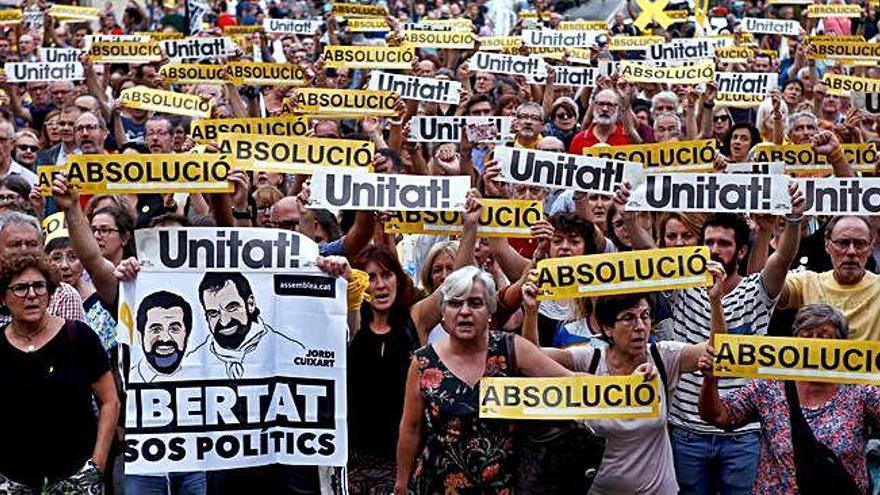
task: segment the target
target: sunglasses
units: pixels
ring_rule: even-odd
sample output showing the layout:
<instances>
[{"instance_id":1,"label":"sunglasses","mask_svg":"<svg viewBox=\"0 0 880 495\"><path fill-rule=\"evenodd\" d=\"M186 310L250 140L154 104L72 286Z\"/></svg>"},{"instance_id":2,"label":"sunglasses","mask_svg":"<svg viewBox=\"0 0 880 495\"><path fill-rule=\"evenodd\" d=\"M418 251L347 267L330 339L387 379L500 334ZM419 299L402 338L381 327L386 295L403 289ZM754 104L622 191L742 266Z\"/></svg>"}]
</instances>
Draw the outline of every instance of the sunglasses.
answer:
<instances>
[{"instance_id":1,"label":"sunglasses","mask_svg":"<svg viewBox=\"0 0 880 495\"><path fill-rule=\"evenodd\" d=\"M558 112L555 116L555 118L560 119L567 119L573 117L573 115L567 112L562 111L564 112Z\"/></svg>"},{"instance_id":2,"label":"sunglasses","mask_svg":"<svg viewBox=\"0 0 880 495\"><path fill-rule=\"evenodd\" d=\"M36 153L39 149L39 147L34 145L18 145L17 148L19 151L26 152L31 152Z\"/></svg>"},{"instance_id":3,"label":"sunglasses","mask_svg":"<svg viewBox=\"0 0 880 495\"><path fill-rule=\"evenodd\" d=\"M713 116L713 122L725 122L730 120L729 116L727 115L721 115L717 116Z\"/></svg>"}]
</instances>

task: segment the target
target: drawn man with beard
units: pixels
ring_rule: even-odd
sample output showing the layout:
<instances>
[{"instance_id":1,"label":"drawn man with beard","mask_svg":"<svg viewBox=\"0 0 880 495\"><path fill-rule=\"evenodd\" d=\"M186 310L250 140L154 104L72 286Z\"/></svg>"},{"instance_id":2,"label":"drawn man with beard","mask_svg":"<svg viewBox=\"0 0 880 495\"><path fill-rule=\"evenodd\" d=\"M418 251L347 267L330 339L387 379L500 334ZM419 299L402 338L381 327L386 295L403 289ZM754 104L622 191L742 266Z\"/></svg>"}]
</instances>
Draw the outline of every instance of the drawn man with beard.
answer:
<instances>
[{"instance_id":1,"label":"drawn man with beard","mask_svg":"<svg viewBox=\"0 0 880 495\"><path fill-rule=\"evenodd\" d=\"M192 307L181 296L167 291L159 291L151 294L144 298L138 308L137 317L137 328L140 333L144 358L134 367L142 382L152 382L160 375L172 375L178 371L186 350L186 346L192 327Z\"/></svg>"},{"instance_id":2,"label":"drawn man with beard","mask_svg":"<svg viewBox=\"0 0 880 495\"><path fill-rule=\"evenodd\" d=\"M226 373L229 378L236 379L246 375L248 370L259 372L258 368L264 365L272 366L276 356L290 356L290 361L296 355L302 354L306 349L302 343L290 337L277 332L262 320L249 281L239 272L212 272L206 274L199 286L198 290L211 336L189 354L198 354L197 361L214 356L224 364Z\"/></svg>"}]
</instances>

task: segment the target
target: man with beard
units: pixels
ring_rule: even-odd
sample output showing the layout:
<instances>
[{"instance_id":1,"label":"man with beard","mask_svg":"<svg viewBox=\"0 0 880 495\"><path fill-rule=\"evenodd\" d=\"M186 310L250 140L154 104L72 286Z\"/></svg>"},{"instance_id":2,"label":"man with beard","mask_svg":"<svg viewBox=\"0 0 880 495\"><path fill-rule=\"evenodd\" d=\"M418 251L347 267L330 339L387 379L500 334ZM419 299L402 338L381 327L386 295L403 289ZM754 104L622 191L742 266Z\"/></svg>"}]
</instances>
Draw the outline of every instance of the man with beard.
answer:
<instances>
[{"instance_id":1,"label":"man with beard","mask_svg":"<svg viewBox=\"0 0 880 495\"><path fill-rule=\"evenodd\" d=\"M151 294L144 298L138 308L137 315L137 329L140 333L144 358L135 367L140 380L145 383L153 382L160 375L172 375L179 370L186 349L186 345L192 329L192 308L181 296L167 291L159 291Z\"/></svg>"},{"instance_id":2,"label":"man with beard","mask_svg":"<svg viewBox=\"0 0 880 495\"><path fill-rule=\"evenodd\" d=\"M515 117L514 124L515 134L514 147L534 149L542 137L540 132L544 124L544 115L543 108L537 102L527 102L518 106L515 112Z\"/></svg>"},{"instance_id":3,"label":"man with beard","mask_svg":"<svg viewBox=\"0 0 880 495\"><path fill-rule=\"evenodd\" d=\"M302 343L273 329L261 319L250 284L242 274L237 272L210 272L205 275L200 284L198 290L211 336L187 355L209 353L224 363L228 378L238 379L248 375L264 375L262 366L273 361L267 358L276 354L289 356L291 360L296 355L302 354L306 349Z\"/></svg>"},{"instance_id":4,"label":"man with beard","mask_svg":"<svg viewBox=\"0 0 880 495\"><path fill-rule=\"evenodd\" d=\"M83 112L76 121L74 128L74 136L78 151L83 154L106 154L104 145L108 132L107 125L103 118L96 114L89 112Z\"/></svg>"},{"instance_id":5,"label":"man with beard","mask_svg":"<svg viewBox=\"0 0 880 495\"><path fill-rule=\"evenodd\" d=\"M703 376L698 373L684 374L675 392L670 414L676 474L682 494L729 493L750 493L755 480L759 451L759 424L750 423L732 432L719 430L701 420L697 408ZM739 263L747 256L750 230L744 218L730 213L712 214L702 226L702 240L710 250L711 258L724 266L726 274L723 284L723 309L729 333L744 335L766 335L772 311L785 285L787 271L798 250L805 200L795 186L790 186L792 213L785 217L786 226L779 242L777 251L769 257L762 271L743 278L738 272ZM675 341L691 343L706 342L711 329L708 292L706 288L676 290L669 294ZM727 394L745 384L745 379L729 379L719 384Z\"/></svg>"},{"instance_id":6,"label":"man with beard","mask_svg":"<svg viewBox=\"0 0 880 495\"><path fill-rule=\"evenodd\" d=\"M626 128L620 121L622 116L625 122L628 114L632 114L628 101L624 102L617 91L613 89L604 89L594 94L588 113L591 112L592 121L587 128L573 137L568 153L581 155L584 148L593 146L599 143L603 143L612 146L621 146L631 144L633 136L639 139L635 142L641 143L641 141L632 123L628 124ZM628 127L632 127L632 132L627 131ZM633 116L628 120L635 120Z\"/></svg>"}]
</instances>

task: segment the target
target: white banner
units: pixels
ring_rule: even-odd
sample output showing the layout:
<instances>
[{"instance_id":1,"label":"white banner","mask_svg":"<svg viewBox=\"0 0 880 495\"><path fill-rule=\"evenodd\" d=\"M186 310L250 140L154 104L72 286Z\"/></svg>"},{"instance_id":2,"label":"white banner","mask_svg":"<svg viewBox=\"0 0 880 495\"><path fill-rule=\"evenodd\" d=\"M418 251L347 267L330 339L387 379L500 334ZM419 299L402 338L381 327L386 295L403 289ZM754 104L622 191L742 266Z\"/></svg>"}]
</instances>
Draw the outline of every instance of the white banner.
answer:
<instances>
[{"instance_id":1,"label":"white banner","mask_svg":"<svg viewBox=\"0 0 880 495\"><path fill-rule=\"evenodd\" d=\"M79 62L80 58L86 51L73 48L61 48L39 47L39 57L41 62Z\"/></svg>"},{"instance_id":2,"label":"white banner","mask_svg":"<svg viewBox=\"0 0 880 495\"><path fill-rule=\"evenodd\" d=\"M829 177L816 179L794 179L803 193L806 201L805 215L839 215L846 214L872 216L880 216L880 178L843 178Z\"/></svg>"},{"instance_id":3,"label":"white banner","mask_svg":"<svg viewBox=\"0 0 880 495\"><path fill-rule=\"evenodd\" d=\"M564 188L610 195L615 193L616 189L626 176L644 176L644 168L640 163L610 159L500 146L495 148L494 157L501 167L499 180L505 182L537 185L552 188Z\"/></svg>"},{"instance_id":4,"label":"white banner","mask_svg":"<svg viewBox=\"0 0 880 495\"><path fill-rule=\"evenodd\" d=\"M414 116L410 122L411 132L408 139L413 142L460 142L463 132L468 124L480 124L493 123L499 131L500 136L493 142L500 142L512 136L512 124L515 117L506 117L492 116L488 117L446 116L435 117L425 116Z\"/></svg>"},{"instance_id":5,"label":"white banner","mask_svg":"<svg viewBox=\"0 0 880 495\"><path fill-rule=\"evenodd\" d=\"M794 20L783 20L745 17L742 21L741 26L743 32L759 34L769 34L791 36L797 36L801 34L802 29L798 21Z\"/></svg>"},{"instance_id":6,"label":"white banner","mask_svg":"<svg viewBox=\"0 0 880 495\"><path fill-rule=\"evenodd\" d=\"M716 72L715 77L719 93L754 94L767 95L769 91L778 87L778 73L772 73L727 72Z\"/></svg>"},{"instance_id":7,"label":"white banner","mask_svg":"<svg viewBox=\"0 0 880 495\"><path fill-rule=\"evenodd\" d=\"M84 79L84 70L81 62L9 62L4 65L4 70L8 81L12 83L21 83L41 81L76 81Z\"/></svg>"},{"instance_id":8,"label":"white banner","mask_svg":"<svg viewBox=\"0 0 880 495\"><path fill-rule=\"evenodd\" d=\"M128 43L139 42L146 42L150 41L150 37L147 35L123 35L101 34L86 34L84 42L84 51L89 51L93 43L104 42L124 42Z\"/></svg>"},{"instance_id":9,"label":"white banner","mask_svg":"<svg viewBox=\"0 0 880 495\"><path fill-rule=\"evenodd\" d=\"M729 41L723 38L713 39L702 38L700 39L689 39L679 39L666 43L649 45L646 51L646 59L657 60L675 60L698 59L712 59L715 54L715 48L726 46Z\"/></svg>"},{"instance_id":10,"label":"white banner","mask_svg":"<svg viewBox=\"0 0 880 495\"><path fill-rule=\"evenodd\" d=\"M287 34L310 36L314 35L323 24L323 21L317 20L278 19L268 18L263 21L264 31L268 33Z\"/></svg>"},{"instance_id":11,"label":"white banner","mask_svg":"<svg viewBox=\"0 0 880 495\"><path fill-rule=\"evenodd\" d=\"M173 61L192 61L230 56L234 54L236 46L232 40L228 37L199 37L174 40L165 40L160 42L160 46L169 59Z\"/></svg>"},{"instance_id":12,"label":"white banner","mask_svg":"<svg viewBox=\"0 0 880 495\"><path fill-rule=\"evenodd\" d=\"M606 34L602 31L558 31L542 29L528 29L523 31L522 38L525 46L551 47L568 48L588 48L595 45L597 36Z\"/></svg>"},{"instance_id":13,"label":"white banner","mask_svg":"<svg viewBox=\"0 0 880 495\"><path fill-rule=\"evenodd\" d=\"M317 244L299 233L270 229L190 228L138 230L135 235L142 268L135 282L124 284L120 299L118 340L130 349L125 387L126 399L125 474L155 474L240 468L278 463L292 465L346 465L347 457L345 366L346 362L346 283L303 264L317 256Z\"/></svg>"},{"instance_id":14,"label":"white banner","mask_svg":"<svg viewBox=\"0 0 880 495\"><path fill-rule=\"evenodd\" d=\"M556 76L555 85L560 86L570 86L577 87L594 85L598 75L602 74L599 68L589 67L557 66L555 69Z\"/></svg>"},{"instance_id":15,"label":"white banner","mask_svg":"<svg viewBox=\"0 0 880 495\"><path fill-rule=\"evenodd\" d=\"M546 77L546 64L542 58L534 57L499 54L488 52L476 52L470 59L468 63L468 70L471 72L486 72L516 75L522 75L529 79Z\"/></svg>"},{"instance_id":16,"label":"white banner","mask_svg":"<svg viewBox=\"0 0 880 495\"><path fill-rule=\"evenodd\" d=\"M448 81L425 77L420 77L377 71L372 70L367 89L373 90L392 91L398 93L402 99L412 99L424 101L451 104L458 104L460 100L461 83L457 81Z\"/></svg>"},{"instance_id":17,"label":"white banner","mask_svg":"<svg viewBox=\"0 0 880 495\"><path fill-rule=\"evenodd\" d=\"M387 211L455 211L463 209L470 184L470 176L425 176L365 173L361 171L335 170L325 169L315 170L311 180L310 206L315 208Z\"/></svg>"},{"instance_id":18,"label":"white banner","mask_svg":"<svg viewBox=\"0 0 880 495\"><path fill-rule=\"evenodd\" d=\"M632 187L632 193L626 207L630 211L722 212L745 213L770 213L780 215L791 211L790 197L787 190L789 177L781 175L670 173L654 174L626 176Z\"/></svg>"}]
</instances>

